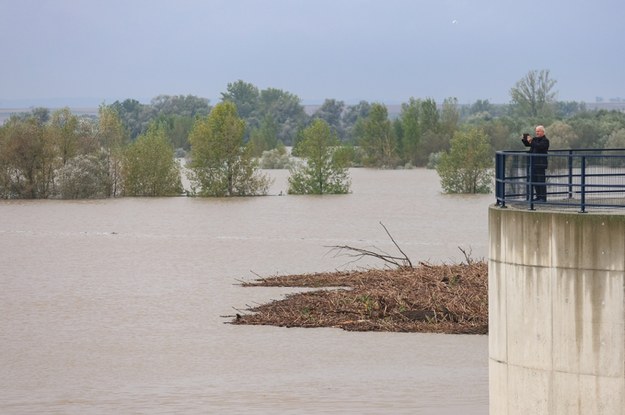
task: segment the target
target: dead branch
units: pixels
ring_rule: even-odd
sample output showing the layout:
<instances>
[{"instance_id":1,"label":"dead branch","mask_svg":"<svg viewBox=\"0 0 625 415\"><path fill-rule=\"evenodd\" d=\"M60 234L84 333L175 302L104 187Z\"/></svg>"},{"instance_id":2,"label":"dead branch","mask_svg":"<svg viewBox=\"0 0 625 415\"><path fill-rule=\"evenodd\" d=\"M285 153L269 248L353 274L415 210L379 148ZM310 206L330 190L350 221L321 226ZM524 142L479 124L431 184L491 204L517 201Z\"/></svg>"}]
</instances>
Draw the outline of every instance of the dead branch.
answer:
<instances>
[{"instance_id":1,"label":"dead branch","mask_svg":"<svg viewBox=\"0 0 625 415\"><path fill-rule=\"evenodd\" d=\"M399 246L390 233L384 224L380 221L380 225L382 226L389 237L393 243L399 251L403 256L403 260L407 263L410 268L414 268L410 260L404 252Z\"/></svg>"},{"instance_id":2,"label":"dead branch","mask_svg":"<svg viewBox=\"0 0 625 415\"><path fill-rule=\"evenodd\" d=\"M359 260L366 256L374 257L396 266L397 267L405 267L406 265L404 257L397 257L361 248L357 248L346 245L342 245L340 246L330 246L333 251L337 251L336 256L344 255L349 257L356 258L356 260ZM409 267L412 268L412 264L408 261ZM350 253L342 253L345 251L352 252Z\"/></svg>"},{"instance_id":3,"label":"dead branch","mask_svg":"<svg viewBox=\"0 0 625 415\"><path fill-rule=\"evenodd\" d=\"M463 248L459 247L457 248L463 253L467 265L471 265L474 261L471 257L472 250L470 247L468 254Z\"/></svg>"},{"instance_id":4,"label":"dead branch","mask_svg":"<svg viewBox=\"0 0 625 415\"><path fill-rule=\"evenodd\" d=\"M386 233L402 256L396 256L388 254L382 251L378 252L371 250L362 248L358 248L347 245L332 246L328 246L332 251L336 251L335 257L336 256L344 255L355 259L353 262L357 261L367 256L376 258L400 268L413 268L413 264L403 250L399 246L390 233L384 224L381 221L380 224L384 229Z\"/></svg>"}]
</instances>

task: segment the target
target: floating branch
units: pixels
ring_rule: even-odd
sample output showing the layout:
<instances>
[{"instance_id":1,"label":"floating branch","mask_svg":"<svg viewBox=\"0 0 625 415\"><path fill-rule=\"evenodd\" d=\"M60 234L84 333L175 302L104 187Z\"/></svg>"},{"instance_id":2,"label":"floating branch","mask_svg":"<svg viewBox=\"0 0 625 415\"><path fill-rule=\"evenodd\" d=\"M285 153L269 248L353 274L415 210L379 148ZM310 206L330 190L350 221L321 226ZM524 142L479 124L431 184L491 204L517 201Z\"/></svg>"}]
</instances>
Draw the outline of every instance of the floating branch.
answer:
<instances>
[{"instance_id":1,"label":"floating branch","mask_svg":"<svg viewBox=\"0 0 625 415\"><path fill-rule=\"evenodd\" d=\"M334 251L336 251L336 256L343 255L354 258L356 262L366 256L376 258L400 268L413 268L413 264L403 250L399 246L384 224L381 221L380 224L384 229L386 233L400 253L403 255L399 256L396 256L388 254L380 250L376 251L367 249L354 247L348 245L328 246ZM345 253L346 250L349 253Z\"/></svg>"}]
</instances>

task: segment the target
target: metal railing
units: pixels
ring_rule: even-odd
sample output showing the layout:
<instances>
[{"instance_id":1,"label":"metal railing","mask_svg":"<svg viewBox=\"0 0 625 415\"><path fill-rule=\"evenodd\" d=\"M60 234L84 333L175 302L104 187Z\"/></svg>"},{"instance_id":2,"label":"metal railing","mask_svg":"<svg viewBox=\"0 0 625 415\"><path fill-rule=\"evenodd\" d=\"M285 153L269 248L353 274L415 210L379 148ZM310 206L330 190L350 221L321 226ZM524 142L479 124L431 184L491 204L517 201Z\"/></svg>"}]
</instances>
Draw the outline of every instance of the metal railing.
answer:
<instances>
[{"instance_id":1,"label":"metal railing","mask_svg":"<svg viewBox=\"0 0 625 415\"><path fill-rule=\"evenodd\" d=\"M561 209L577 209L583 214L590 208L604 208L621 209L625 208L625 149L574 149L570 150L550 150L547 155L531 153L524 151L497 151L496 156L495 186L496 202L502 208L509 204L516 206L521 205L533 210L537 207L549 207ZM532 197L534 188L544 183L533 181L531 173L537 160L546 157L548 162L545 178L547 201L537 201Z\"/></svg>"}]
</instances>

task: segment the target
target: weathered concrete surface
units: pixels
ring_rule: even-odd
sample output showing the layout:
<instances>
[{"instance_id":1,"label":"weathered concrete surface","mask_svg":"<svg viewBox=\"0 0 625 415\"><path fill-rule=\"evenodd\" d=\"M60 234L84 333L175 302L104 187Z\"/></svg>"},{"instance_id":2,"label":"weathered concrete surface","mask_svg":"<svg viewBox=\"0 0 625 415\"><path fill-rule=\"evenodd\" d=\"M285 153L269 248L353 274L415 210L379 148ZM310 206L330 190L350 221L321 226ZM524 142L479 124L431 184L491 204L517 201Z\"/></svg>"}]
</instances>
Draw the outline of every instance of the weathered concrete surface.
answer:
<instances>
[{"instance_id":1,"label":"weathered concrete surface","mask_svg":"<svg viewBox=\"0 0 625 415\"><path fill-rule=\"evenodd\" d=\"M625 415L625 215L507 209L491 206L489 213L489 333L490 415L516 414L614 414Z\"/></svg>"}]
</instances>

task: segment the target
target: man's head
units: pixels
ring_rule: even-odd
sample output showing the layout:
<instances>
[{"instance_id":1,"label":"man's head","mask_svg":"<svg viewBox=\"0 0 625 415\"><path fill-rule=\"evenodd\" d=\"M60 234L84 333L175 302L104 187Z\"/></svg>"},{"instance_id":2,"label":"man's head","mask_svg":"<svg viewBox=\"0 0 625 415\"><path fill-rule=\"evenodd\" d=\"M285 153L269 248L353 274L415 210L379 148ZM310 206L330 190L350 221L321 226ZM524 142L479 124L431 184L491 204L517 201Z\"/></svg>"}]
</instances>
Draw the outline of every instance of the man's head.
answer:
<instances>
[{"instance_id":1,"label":"man's head","mask_svg":"<svg viewBox=\"0 0 625 415\"><path fill-rule=\"evenodd\" d=\"M535 128L535 132L537 137L541 137L545 135L545 130L543 126L541 125L540 125Z\"/></svg>"}]
</instances>

